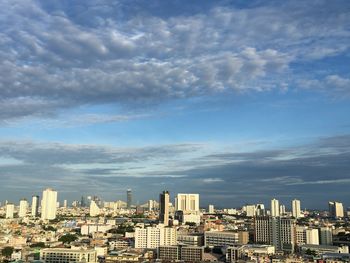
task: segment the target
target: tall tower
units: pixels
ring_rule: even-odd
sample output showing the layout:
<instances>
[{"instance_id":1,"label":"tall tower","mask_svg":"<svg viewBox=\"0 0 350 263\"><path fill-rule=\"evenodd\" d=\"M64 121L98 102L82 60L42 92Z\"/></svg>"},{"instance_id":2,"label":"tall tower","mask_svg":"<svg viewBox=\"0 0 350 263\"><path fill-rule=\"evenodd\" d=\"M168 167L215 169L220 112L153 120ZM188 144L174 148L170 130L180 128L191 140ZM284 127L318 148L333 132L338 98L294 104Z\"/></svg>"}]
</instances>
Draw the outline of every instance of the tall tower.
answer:
<instances>
[{"instance_id":1,"label":"tall tower","mask_svg":"<svg viewBox=\"0 0 350 263\"><path fill-rule=\"evenodd\" d=\"M52 220L56 218L57 202L57 192L50 188L49 188L45 190L44 189L43 194L41 206L41 218L44 220Z\"/></svg>"},{"instance_id":2,"label":"tall tower","mask_svg":"<svg viewBox=\"0 0 350 263\"><path fill-rule=\"evenodd\" d=\"M10 203L7 203L6 206L6 219L10 219L14 218L14 204Z\"/></svg>"},{"instance_id":3,"label":"tall tower","mask_svg":"<svg viewBox=\"0 0 350 263\"><path fill-rule=\"evenodd\" d=\"M33 217L37 217L38 216L39 206L39 196L35 195L33 195L32 198L32 215Z\"/></svg>"},{"instance_id":4,"label":"tall tower","mask_svg":"<svg viewBox=\"0 0 350 263\"><path fill-rule=\"evenodd\" d=\"M300 218L301 214L301 209L300 200L294 199L292 202L292 216L295 218Z\"/></svg>"},{"instance_id":5,"label":"tall tower","mask_svg":"<svg viewBox=\"0 0 350 263\"><path fill-rule=\"evenodd\" d=\"M127 208L130 209L132 205L132 191L133 190L129 189L127 191Z\"/></svg>"},{"instance_id":6,"label":"tall tower","mask_svg":"<svg viewBox=\"0 0 350 263\"><path fill-rule=\"evenodd\" d=\"M276 217L280 216L279 209L280 211L279 202L279 201L275 199L272 199L271 202L271 216Z\"/></svg>"},{"instance_id":7,"label":"tall tower","mask_svg":"<svg viewBox=\"0 0 350 263\"><path fill-rule=\"evenodd\" d=\"M20 199L19 213L19 217L22 218L26 216L28 208L28 201L26 199L22 199L21 201Z\"/></svg>"},{"instance_id":8,"label":"tall tower","mask_svg":"<svg viewBox=\"0 0 350 263\"><path fill-rule=\"evenodd\" d=\"M169 222L169 206L170 196L168 191L164 191L160 194L159 201L160 208L159 217L159 222L165 225L166 226L168 226Z\"/></svg>"}]
</instances>

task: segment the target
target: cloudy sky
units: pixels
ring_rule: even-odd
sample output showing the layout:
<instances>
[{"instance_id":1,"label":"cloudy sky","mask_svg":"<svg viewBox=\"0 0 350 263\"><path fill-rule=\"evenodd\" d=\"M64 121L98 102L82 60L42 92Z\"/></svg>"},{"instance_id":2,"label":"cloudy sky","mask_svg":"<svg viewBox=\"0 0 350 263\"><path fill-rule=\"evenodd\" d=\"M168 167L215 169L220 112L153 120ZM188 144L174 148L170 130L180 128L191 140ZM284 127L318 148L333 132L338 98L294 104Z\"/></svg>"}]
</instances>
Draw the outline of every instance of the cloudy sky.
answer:
<instances>
[{"instance_id":1,"label":"cloudy sky","mask_svg":"<svg viewBox=\"0 0 350 263\"><path fill-rule=\"evenodd\" d=\"M23 197L29 198L46 187L58 189L60 199L79 199L81 195L98 195L107 200L125 199L126 188L133 188L135 203L157 198L160 191L167 189L173 194L180 192L195 192L201 194L201 204L231 207L260 202L267 204L271 198L277 198L288 205L292 198L301 198L303 208L327 208L328 200L339 200L349 207L350 166L350 0L290 1L196 1L85 0L1 0L0 8L0 199L16 202Z\"/></svg>"}]
</instances>

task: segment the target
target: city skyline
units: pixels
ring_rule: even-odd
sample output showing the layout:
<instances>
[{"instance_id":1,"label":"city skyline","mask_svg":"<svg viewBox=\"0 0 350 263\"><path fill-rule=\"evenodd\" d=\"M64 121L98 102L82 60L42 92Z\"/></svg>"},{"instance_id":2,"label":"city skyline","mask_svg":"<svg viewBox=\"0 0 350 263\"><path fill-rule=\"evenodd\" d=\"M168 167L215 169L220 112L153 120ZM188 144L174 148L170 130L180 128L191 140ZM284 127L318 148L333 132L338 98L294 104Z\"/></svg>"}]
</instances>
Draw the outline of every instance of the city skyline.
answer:
<instances>
[{"instance_id":1,"label":"city skyline","mask_svg":"<svg viewBox=\"0 0 350 263\"><path fill-rule=\"evenodd\" d=\"M1 0L0 34L0 200L7 200L17 204L22 197L31 200L32 195L41 195L42 190L51 187L59 193L59 199L80 200L80 196L97 195L106 200L126 200L126 189L132 189L133 203L157 199L164 189L169 190L172 199L176 193L198 193L201 197L201 204L213 204L217 207L237 207L246 204L260 203L269 204L274 197L289 207L294 199L301 200L302 208L327 210L328 202L334 200L348 205L350 181L350 33L350 1L329 1L229 1L175 1L171 3L159 0L146 3L137 0L112 2L101 0L84 1L78 4L67 1Z\"/></svg>"}]
</instances>

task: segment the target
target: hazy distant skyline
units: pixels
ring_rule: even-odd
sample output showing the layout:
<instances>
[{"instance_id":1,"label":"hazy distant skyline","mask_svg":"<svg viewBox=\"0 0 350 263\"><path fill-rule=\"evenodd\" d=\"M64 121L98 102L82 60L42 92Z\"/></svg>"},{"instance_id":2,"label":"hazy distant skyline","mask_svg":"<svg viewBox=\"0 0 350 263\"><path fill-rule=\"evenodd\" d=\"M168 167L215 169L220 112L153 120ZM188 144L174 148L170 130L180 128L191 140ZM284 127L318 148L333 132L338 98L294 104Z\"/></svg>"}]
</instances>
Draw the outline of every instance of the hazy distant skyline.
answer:
<instances>
[{"instance_id":1,"label":"hazy distant skyline","mask_svg":"<svg viewBox=\"0 0 350 263\"><path fill-rule=\"evenodd\" d=\"M262 202L269 206L269 199L276 198L287 204L294 198L302 199L302 208L327 208L328 200L338 200L349 206L350 166L350 2L346 0L324 1L164 1L109 1L99 0L77 1L4 0L0 2L0 114L0 199L18 203L20 198L40 193L48 186L58 190L60 199L80 199L80 195L98 195L107 200L126 199L126 189L133 188L134 200L157 199L160 192L166 189L173 195L179 192L201 193L201 205L211 203L232 207L248 203Z\"/></svg>"}]
</instances>

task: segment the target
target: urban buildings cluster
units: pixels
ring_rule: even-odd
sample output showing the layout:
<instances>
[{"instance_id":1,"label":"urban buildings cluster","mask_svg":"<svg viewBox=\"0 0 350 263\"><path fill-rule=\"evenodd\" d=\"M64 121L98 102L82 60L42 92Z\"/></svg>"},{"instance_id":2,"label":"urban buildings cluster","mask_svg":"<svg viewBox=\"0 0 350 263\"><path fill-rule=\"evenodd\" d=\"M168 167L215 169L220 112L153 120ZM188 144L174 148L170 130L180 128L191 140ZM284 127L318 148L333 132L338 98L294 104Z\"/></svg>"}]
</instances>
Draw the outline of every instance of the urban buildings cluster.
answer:
<instances>
[{"instance_id":1,"label":"urban buildings cluster","mask_svg":"<svg viewBox=\"0 0 350 263\"><path fill-rule=\"evenodd\" d=\"M200 207L200 194L190 193L177 193L173 199L170 192L163 191L157 200L149 200L143 205L134 205L132 189L126 191L126 200L105 201L97 196L84 197L69 204L67 200L58 203L58 192L49 188L43 191L41 198L37 195L32 196L31 203L22 198L17 205L7 201L0 207L0 245L2 261L57 263L82 262L92 263L143 262L296 262L349 262L350 228L349 211L345 211L342 203L330 200L327 211L301 210L301 200L291 200L289 206L282 204L276 199L272 199L268 208L263 204L247 204L239 208L216 208L212 203L206 208Z\"/></svg>"}]
</instances>

